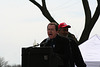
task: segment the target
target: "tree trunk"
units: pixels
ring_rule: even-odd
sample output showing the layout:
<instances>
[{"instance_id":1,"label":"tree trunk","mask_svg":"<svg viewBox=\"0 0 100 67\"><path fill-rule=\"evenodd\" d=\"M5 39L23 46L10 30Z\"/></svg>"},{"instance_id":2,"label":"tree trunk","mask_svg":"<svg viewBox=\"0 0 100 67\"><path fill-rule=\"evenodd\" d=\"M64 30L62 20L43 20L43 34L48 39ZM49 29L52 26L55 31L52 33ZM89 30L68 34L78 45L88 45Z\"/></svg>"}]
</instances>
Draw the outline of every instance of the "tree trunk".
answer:
<instances>
[{"instance_id":1,"label":"tree trunk","mask_svg":"<svg viewBox=\"0 0 100 67\"><path fill-rule=\"evenodd\" d=\"M79 42L79 44L83 43L84 41L88 40L90 34L95 24L99 17L100 13L100 0L97 0L98 4L98 5L92 18L91 17L91 13L89 5L87 0L82 0L83 6L84 6L85 16L85 26L80 39Z\"/></svg>"}]
</instances>

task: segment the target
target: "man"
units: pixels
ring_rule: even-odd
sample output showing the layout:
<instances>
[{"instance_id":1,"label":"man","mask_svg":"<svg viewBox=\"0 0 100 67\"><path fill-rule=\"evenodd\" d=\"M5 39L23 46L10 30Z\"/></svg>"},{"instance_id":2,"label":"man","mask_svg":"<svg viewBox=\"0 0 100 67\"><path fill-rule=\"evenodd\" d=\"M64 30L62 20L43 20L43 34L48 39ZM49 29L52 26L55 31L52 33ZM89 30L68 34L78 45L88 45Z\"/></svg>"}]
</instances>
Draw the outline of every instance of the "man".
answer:
<instances>
[{"instance_id":1,"label":"man","mask_svg":"<svg viewBox=\"0 0 100 67\"><path fill-rule=\"evenodd\" d=\"M58 33L62 36L70 38L68 39L73 39L77 44L78 42L78 41L74 34L72 34L69 32L69 28L71 28L71 26L66 24L64 21L62 24L61 22L58 26Z\"/></svg>"},{"instance_id":2,"label":"man","mask_svg":"<svg viewBox=\"0 0 100 67\"><path fill-rule=\"evenodd\" d=\"M76 65L78 67L86 67L86 64L85 64L80 51L77 44L78 44L76 40L77 40L74 35L69 36L68 28L72 27L70 26L65 23L60 23L58 26L58 34L61 36L68 38L70 42L69 46L70 45L71 56L70 54L71 58L71 63L72 67L74 67ZM75 65L74 66L74 64L75 64Z\"/></svg>"},{"instance_id":3,"label":"man","mask_svg":"<svg viewBox=\"0 0 100 67\"><path fill-rule=\"evenodd\" d=\"M67 38L59 36L58 34L57 36L58 32L58 25L57 24L52 22L53 23L49 23L47 27L47 31L48 35L49 38L47 38L41 42L40 47L48 47L49 46L53 48L53 52L58 56L59 56L60 59L62 59L63 65L59 66L61 65L59 63L58 67L71 67L70 64L70 50L69 46L70 48L69 44L69 40Z\"/></svg>"}]
</instances>

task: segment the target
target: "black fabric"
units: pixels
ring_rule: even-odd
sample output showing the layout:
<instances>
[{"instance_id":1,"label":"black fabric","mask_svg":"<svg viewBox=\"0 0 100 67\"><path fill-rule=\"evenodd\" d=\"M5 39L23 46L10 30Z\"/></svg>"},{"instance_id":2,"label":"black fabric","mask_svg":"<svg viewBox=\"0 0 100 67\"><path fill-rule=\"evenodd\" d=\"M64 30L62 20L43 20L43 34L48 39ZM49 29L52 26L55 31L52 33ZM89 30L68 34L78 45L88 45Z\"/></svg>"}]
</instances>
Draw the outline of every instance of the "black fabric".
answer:
<instances>
[{"instance_id":1,"label":"black fabric","mask_svg":"<svg viewBox=\"0 0 100 67\"><path fill-rule=\"evenodd\" d=\"M63 60L64 66L58 66L61 67L75 67L75 65L78 67L86 67L86 64L85 64L80 51L78 46L76 42L72 39L67 38L59 36L58 34L56 37L57 38L51 39L48 38L43 40L40 45L42 47L52 47L55 54L56 53L59 55L57 56L61 56L59 57ZM53 46L54 45L56 46Z\"/></svg>"},{"instance_id":2,"label":"black fabric","mask_svg":"<svg viewBox=\"0 0 100 67\"><path fill-rule=\"evenodd\" d=\"M42 47L52 47L54 52L55 53L62 59L64 64L63 67L70 67L70 53L69 44L69 40L66 38L62 37L58 35L57 34L56 38L52 39L53 40L47 39L43 40L40 45ZM53 45L54 45L54 46L53 47Z\"/></svg>"},{"instance_id":3,"label":"black fabric","mask_svg":"<svg viewBox=\"0 0 100 67\"><path fill-rule=\"evenodd\" d=\"M73 39L69 39L70 43L71 56L71 63L72 67L76 67L75 66L76 65L78 67L86 67L86 65L82 57L82 55L79 48L77 44ZM74 65L74 66L73 66L73 65Z\"/></svg>"}]
</instances>

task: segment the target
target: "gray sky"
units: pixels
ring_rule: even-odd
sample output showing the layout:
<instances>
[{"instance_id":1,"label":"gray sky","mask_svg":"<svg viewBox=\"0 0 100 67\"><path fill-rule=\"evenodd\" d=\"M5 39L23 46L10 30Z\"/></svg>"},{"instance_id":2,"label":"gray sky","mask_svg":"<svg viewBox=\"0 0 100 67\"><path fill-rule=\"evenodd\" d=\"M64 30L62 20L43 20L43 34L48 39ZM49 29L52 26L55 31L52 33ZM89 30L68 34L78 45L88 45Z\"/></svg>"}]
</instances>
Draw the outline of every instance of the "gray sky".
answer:
<instances>
[{"instance_id":1,"label":"gray sky","mask_svg":"<svg viewBox=\"0 0 100 67\"><path fill-rule=\"evenodd\" d=\"M28 0L1 0L0 3L1 7L0 5L0 56L4 57L9 63L10 64L21 64L21 51L22 47L28 47L33 45L34 40L36 40L38 44L39 43L45 38L47 37L46 31L46 27L49 22L42 14L40 10ZM75 36L79 39L81 34L84 27L84 12L82 4L83 3L79 0L75 1L75 0L56 0L50 0L46 1L48 9L49 10L51 14L58 23L65 22L73 27L70 30L71 32L75 34ZM99 31L100 23L100 18L99 18L96 24L91 33L90 37L96 34L100 35L100 29ZM96 5L96 0L90 0L90 4L92 12L92 16L93 15ZM40 3L41 0L36 0Z\"/></svg>"}]
</instances>

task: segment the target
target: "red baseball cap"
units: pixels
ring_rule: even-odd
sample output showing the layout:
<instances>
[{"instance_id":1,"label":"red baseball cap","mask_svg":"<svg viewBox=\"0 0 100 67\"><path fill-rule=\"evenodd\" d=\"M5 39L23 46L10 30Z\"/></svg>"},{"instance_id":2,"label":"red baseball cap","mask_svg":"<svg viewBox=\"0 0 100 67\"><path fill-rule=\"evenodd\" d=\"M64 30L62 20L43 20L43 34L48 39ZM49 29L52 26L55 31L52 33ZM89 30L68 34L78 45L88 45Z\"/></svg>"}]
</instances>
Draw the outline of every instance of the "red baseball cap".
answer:
<instances>
[{"instance_id":1,"label":"red baseball cap","mask_svg":"<svg viewBox=\"0 0 100 67\"><path fill-rule=\"evenodd\" d=\"M71 28L71 26L66 24L67 23L63 22L58 25L58 29L61 28L66 27Z\"/></svg>"}]
</instances>

